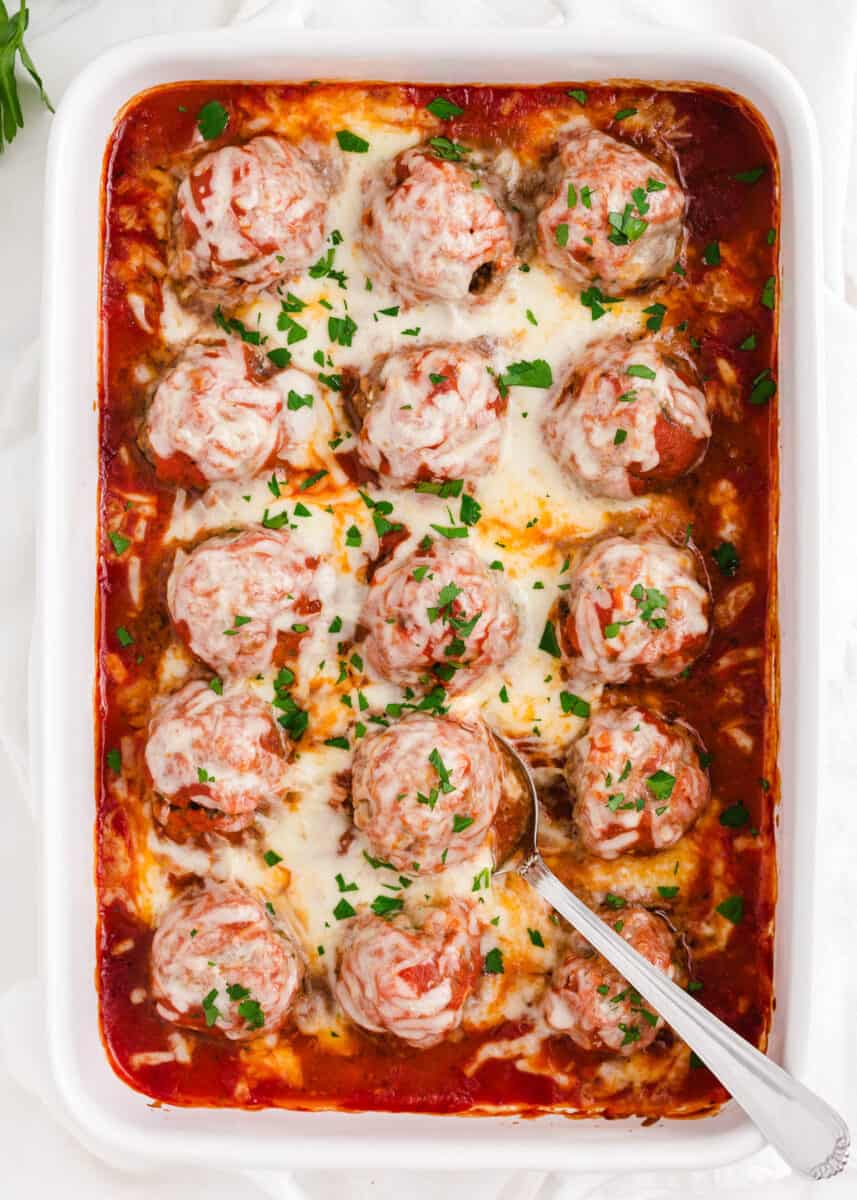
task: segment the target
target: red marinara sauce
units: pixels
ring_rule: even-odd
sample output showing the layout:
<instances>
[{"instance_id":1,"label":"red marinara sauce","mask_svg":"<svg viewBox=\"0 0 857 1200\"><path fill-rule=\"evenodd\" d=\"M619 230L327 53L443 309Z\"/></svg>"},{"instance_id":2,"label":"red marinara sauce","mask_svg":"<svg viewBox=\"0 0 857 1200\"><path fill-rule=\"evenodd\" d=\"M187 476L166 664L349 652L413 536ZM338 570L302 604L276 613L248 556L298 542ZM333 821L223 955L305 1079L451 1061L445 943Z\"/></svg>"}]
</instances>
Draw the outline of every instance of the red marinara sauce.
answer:
<instances>
[{"instance_id":1,"label":"red marinara sauce","mask_svg":"<svg viewBox=\"0 0 857 1200\"><path fill-rule=\"evenodd\" d=\"M350 113L397 110L416 132L494 151L509 147L527 170L537 170L562 122L583 119L614 137L669 158L688 199L685 242L673 272L646 292L649 328L676 340L715 391L712 443L702 464L673 487L659 514L668 526L681 514L707 564L714 593L714 633L705 654L685 676L664 683L613 688L623 702L647 704L692 723L708 750L714 802L699 828L707 849L687 888L662 885L657 907L681 933L696 998L754 1043L764 1045L772 1006L772 942L776 879L774 840L777 730L776 528L777 524L777 258L779 179L775 147L757 112L735 95L704 86L592 83L512 87L323 82L311 84L188 84L167 86L134 98L119 117L105 156L101 314L99 635L98 639L96 860L99 895L98 982L103 1039L112 1065L129 1085L163 1102L186 1105L397 1110L450 1113L510 1108L531 1116L554 1107L585 1115L704 1115L727 1099L723 1088L681 1047L686 1067L670 1079L646 1069L618 1091L601 1080L602 1055L581 1051L568 1037L552 1037L542 1049L539 1069L519 1069L515 1058L487 1056L473 1069L479 1047L526 1034L526 1019L459 1035L426 1052L353 1027L346 1052L288 1025L278 1036L288 1051L288 1068L277 1069L257 1049L198 1032L180 1031L192 1049L186 1062L169 1055L174 1027L160 1017L149 992L149 954L153 930L144 876L153 863L147 843L152 817L142 753L150 708L160 689L158 662L175 640L164 590L176 547L165 542L176 487L159 479L138 444L139 427L153 384L176 354L159 333L172 209L177 182L204 150L282 129L329 144ZM594 894L590 866L573 840L550 856L553 869L587 896ZM198 139L198 114L214 98L229 115L224 135L209 144ZM668 1029L645 1054L646 1063L667 1062L678 1050ZM440 94L460 110L438 126L425 107ZM568 821L568 796L546 797L558 821ZM728 511L741 514L740 556L735 555ZM169 880L177 894L194 879L177 871Z\"/></svg>"}]
</instances>

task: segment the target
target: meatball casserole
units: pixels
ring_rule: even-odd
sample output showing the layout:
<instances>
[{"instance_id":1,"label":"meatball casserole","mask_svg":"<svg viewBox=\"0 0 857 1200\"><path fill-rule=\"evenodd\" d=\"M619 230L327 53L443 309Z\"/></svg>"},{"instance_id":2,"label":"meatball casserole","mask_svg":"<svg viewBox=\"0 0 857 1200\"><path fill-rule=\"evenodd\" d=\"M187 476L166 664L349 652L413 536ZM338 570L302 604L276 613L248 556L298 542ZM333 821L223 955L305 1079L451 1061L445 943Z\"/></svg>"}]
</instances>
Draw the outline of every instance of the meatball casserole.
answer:
<instances>
[{"instance_id":1,"label":"meatball casserole","mask_svg":"<svg viewBox=\"0 0 857 1200\"><path fill-rule=\"evenodd\" d=\"M119 117L105 160L103 217L97 864L101 1030L113 1067L132 1087L169 1104L462 1113L678 1116L711 1114L727 1099L723 1088L632 988L503 864L521 826L522 785L495 730L531 762L543 802L542 849L552 868L637 949L751 1041L764 1046L771 1010L775 869L778 163L769 131L748 103L714 87L626 82L499 87L316 82L301 84L177 84L136 96Z\"/></svg>"}]
</instances>

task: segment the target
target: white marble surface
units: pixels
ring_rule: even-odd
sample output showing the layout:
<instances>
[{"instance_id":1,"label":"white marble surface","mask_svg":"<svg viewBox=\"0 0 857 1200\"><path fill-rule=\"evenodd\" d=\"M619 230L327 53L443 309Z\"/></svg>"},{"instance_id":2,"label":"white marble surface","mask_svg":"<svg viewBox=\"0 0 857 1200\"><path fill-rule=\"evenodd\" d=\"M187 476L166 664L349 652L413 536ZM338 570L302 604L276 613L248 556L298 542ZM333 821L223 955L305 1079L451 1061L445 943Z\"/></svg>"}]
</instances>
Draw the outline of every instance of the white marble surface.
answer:
<instances>
[{"instance_id":1,"label":"white marble surface","mask_svg":"<svg viewBox=\"0 0 857 1200\"><path fill-rule=\"evenodd\" d=\"M857 738L857 539L851 514L857 426L853 360L857 331L857 269L857 225L852 216L857 188L857 144L847 117L857 102L855 74L855 0L817 0L813 6L793 0L569 0L376 0L291 1L239 0L32 0L29 46L55 102L76 73L101 50L134 36L218 26L244 19L355 26L383 23L394 11L402 20L437 23L518 21L551 23L565 11L574 22L658 22L697 28L719 28L745 35L781 55L805 84L824 131L826 186L829 477L825 641L827 769L820 785L822 811L818 853L820 885L815 1023L812 1033L813 1083L846 1113L857 1132L857 978L852 921L857 904ZM0 160L0 504L5 515L0 542L0 626L4 653L0 684L0 766L4 819L0 848L0 911L4 914L0 960L0 1157L5 1195L21 1200L51 1195L182 1200L192 1191L214 1198L296 1195L275 1180L232 1177L198 1170L131 1175L92 1156L65 1130L38 1093L47 1086L40 1054L37 974L38 832L27 789L24 696L32 594L33 511L37 495L35 468L35 399L39 359L51 351L38 343L41 254L41 191L50 116L40 109L33 88L22 86L27 128ZM444 1192L477 1200L570 1200L577 1197L647 1200L670 1196L771 1198L807 1197L812 1187L790 1177L771 1151L751 1162L716 1173L625 1177L571 1177L479 1175L393 1177L381 1169L342 1177L332 1172L301 1176L297 1185L313 1197L393 1197L405 1189L412 1200ZM857 1173L822 1186L832 1199L857 1195Z\"/></svg>"}]
</instances>

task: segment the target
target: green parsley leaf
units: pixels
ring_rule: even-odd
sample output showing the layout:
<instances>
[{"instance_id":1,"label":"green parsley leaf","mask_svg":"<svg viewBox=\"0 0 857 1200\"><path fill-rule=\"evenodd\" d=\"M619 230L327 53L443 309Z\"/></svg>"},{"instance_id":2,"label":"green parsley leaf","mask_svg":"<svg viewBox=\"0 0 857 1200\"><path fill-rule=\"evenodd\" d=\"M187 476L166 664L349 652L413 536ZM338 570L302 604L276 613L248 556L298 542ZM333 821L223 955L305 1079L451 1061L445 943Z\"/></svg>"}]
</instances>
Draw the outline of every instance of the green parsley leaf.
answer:
<instances>
[{"instance_id":1,"label":"green parsley leaf","mask_svg":"<svg viewBox=\"0 0 857 1200\"><path fill-rule=\"evenodd\" d=\"M531 943L533 945L540 948L544 948L544 940L539 930L528 928L527 932Z\"/></svg>"},{"instance_id":2,"label":"green parsley leaf","mask_svg":"<svg viewBox=\"0 0 857 1200\"><path fill-rule=\"evenodd\" d=\"M724 809L720 816L719 821L721 825L730 828L739 828L749 823L750 815L748 810L740 801Z\"/></svg>"},{"instance_id":3,"label":"green parsley leaf","mask_svg":"<svg viewBox=\"0 0 857 1200\"><path fill-rule=\"evenodd\" d=\"M221 679L215 676L210 680L208 685L210 689L218 695L223 695L223 684Z\"/></svg>"},{"instance_id":4,"label":"green parsley leaf","mask_svg":"<svg viewBox=\"0 0 857 1200\"><path fill-rule=\"evenodd\" d=\"M550 366L545 360L538 359L533 361L522 360L508 365L500 379L507 387L518 386L546 389L551 387L553 382L552 372Z\"/></svg>"},{"instance_id":5,"label":"green parsley leaf","mask_svg":"<svg viewBox=\"0 0 857 1200\"><path fill-rule=\"evenodd\" d=\"M647 778L646 785L656 799L664 801L669 800L673 792L676 780L672 774L662 770L658 770Z\"/></svg>"},{"instance_id":6,"label":"green parsley leaf","mask_svg":"<svg viewBox=\"0 0 857 1200\"><path fill-rule=\"evenodd\" d=\"M553 622L547 619L539 644L538 648L555 658L561 658L561 652Z\"/></svg>"},{"instance_id":7,"label":"green parsley leaf","mask_svg":"<svg viewBox=\"0 0 857 1200\"><path fill-rule=\"evenodd\" d=\"M348 130L343 129L336 132L336 138L340 148L345 152L360 153L366 153L369 149L369 142L359 136Z\"/></svg>"},{"instance_id":8,"label":"green parsley leaf","mask_svg":"<svg viewBox=\"0 0 857 1200\"><path fill-rule=\"evenodd\" d=\"M390 915L403 909L404 905L404 900L400 897L394 897L383 895L378 895L373 901L370 906L371 910L377 915L382 917Z\"/></svg>"},{"instance_id":9,"label":"green parsley leaf","mask_svg":"<svg viewBox=\"0 0 857 1200\"><path fill-rule=\"evenodd\" d=\"M429 143L438 158L447 161L459 162L470 152L466 147L447 138L442 136L429 139Z\"/></svg>"},{"instance_id":10,"label":"green parsley leaf","mask_svg":"<svg viewBox=\"0 0 857 1200\"><path fill-rule=\"evenodd\" d=\"M218 989L211 989L203 999L202 1004L202 1008L205 1019L206 1026L210 1028L214 1026L220 1014L214 1002L218 994Z\"/></svg>"},{"instance_id":11,"label":"green parsley leaf","mask_svg":"<svg viewBox=\"0 0 857 1200\"><path fill-rule=\"evenodd\" d=\"M131 544L131 540L127 538L115 531L108 531L108 537L112 544L114 550L117 555L123 554Z\"/></svg>"},{"instance_id":12,"label":"green parsley leaf","mask_svg":"<svg viewBox=\"0 0 857 1200\"><path fill-rule=\"evenodd\" d=\"M643 310L644 314L649 314L649 318L646 323L647 328L654 332L658 332L661 328L664 316L667 311L667 307L660 303L655 303Z\"/></svg>"},{"instance_id":13,"label":"green parsley leaf","mask_svg":"<svg viewBox=\"0 0 857 1200\"><path fill-rule=\"evenodd\" d=\"M625 373L629 376L636 377L648 380L654 380L656 377L656 371L644 364L630 364L626 369Z\"/></svg>"},{"instance_id":14,"label":"green parsley leaf","mask_svg":"<svg viewBox=\"0 0 857 1200\"><path fill-rule=\"evenodd\" d=\"M719 266L721 262L720 244L716 241L712 241L705 246L702 255L702 261L709 266Z\"/></svg>"},{"instance_id":15,"label":"green parsley leaf","mask_svg":"<svg viewBox=\"0 0 857 1200\"><path fill-rule=\"evenodd\" d=\"M108 750L106 756L107 765L116 774L120 773L122 765L121 754L120 750L114 748Z\"/></svg>"},{"instance_id":16,"label":"green parsley leaf","mask_svg":"<svg viewBox=\"0 0 857 1200\"><path fill-rule=\"evenodd\" d=\"M425 106L427 110L434 116L441 120L449 120L459 115L464 111L462 107L451 101L442 97L436 97Z\"/></svg>"},{"instance_id":17,"label":"green parsley leaf","mask_svg":"<svg viewBox=\"0 0 857 1200\"><path fill-rule=\"evenodd\" d=\"M485 955L484 962L483 973L488 974L504 974L504 967L502 951L498 947L494 947Z\"/></svg>"},{"instance_id":18,"label":"green parsley leaf","mask_svg":"<svg viewBox=\"0 0 857 1200\"><path fill-rule=\"evenodd\" d=\"M339 901L333 910L334 917L338 920L342 920L356 916L356 911L349 901L343 897Z\"/></svg>"},{"instance_id":19,"label":"green parsley leaf","mask_svg":"<svg viewBox=\"0 0 857 1200\"><path fill-rule=\"evenodd\" d=\"M567 245L569 236L569 227L567 223L559 223L555 230L555 239L557 246L564 247Z\"/></svg>"},{"instance_id":20,"label":"green parsley leaf","mask_svg":"<svg viewBox=\"0 0 857 1200\"><path fill-rule=\"evenodd\" d=\"M460 833L474 823L474 818L470 816L459 814L454 814L453 819L453 833Z\"/></svg>"},{"instance_id":21,"label":"green parsley leaf","mask_svg":"<svg viewBox=\"0 0 857 1200\"><path fill-rule=\"evenodd\" d=\"M739 345L739 349L743 351L748 351L756 349L757 343L757 338L755 333L752 333Z\"/></svg>"},{"instance_id":22,"label":"green parsley leaf","mask_svg":"<svg viewBox=\"0 0 857 1200\"><path fill-rule=\"evenodd\" d=\"M587 94L585 90L581 89L570 89L566 92L568 96L574 99L582 106L586 104L587 98Z\"/></svg>"},{"instance_id":23,"label":"green parsley leaf","mask_svg":"<svg viewBox=\"0 0 857 1200\"><path fill-rule=\"evenodd\" d=\"M740 564L740 560L734 545L730 542L722 542L712 550L712 557L723 575L727 577L733 577L738 571Z\"/></svg>"},{"instance_id":24,"label":"green parsley leaf","mask_svg":"<svg viewBox=\"0 0 857 1200\"><path fill-rule=\"evenodd\" d=\"M214 140L223 134L229 122L229 113L220 101L212 100L203 105L197 115L197 126L204 140Z\"/></svg>"},{"instance_id":25,"label":"green parsley leaf","mask_svg":"<svg viewBox=\"0 0 857 1200\"><path fill-rule=\"evenodd\" d=\"M760 300L761 304L770 310L773 310L775 305L775 295L776 281L773 275L767 278L765 282Z\"/></svg>"},{"instance_id":26,"label":"green parsley leaf","mask_svg":"<svg viewBox=\"0 0 857 1200\"><path fill-rule=\"evenodd\" d=\"M618 427L614 434L613 445L620 445L624 443L627 438L627 431Z\"/></svg>"},{"instance_id":27,"label":"green parsley leaf","mask_svg":"<svg viewBox=\"0 0 857 1200\"><path fill-rule=\"evenodd\" d=\"M670 899L675 897L679 891L679 887L674 885L664 886L659 885L658 888L659 895L665 899Z\"/></svg>"},{"instance_id":28,"label":"green parsley leaf","mask_svg":"<svg viewBox=\"0 0 857 1200\"><path fill-rule=\"evenodd\" d=\"M252 999L243 999L238 1006L238 1013L241 1018L245 1020L248 1029L255 1029L262 1028L265 1023L265 1017L259 1001Z\"/></svg>"},{"instance_id":29,"label":"green parsley leaf","mask_svg":"<svg viewBox=\"0 0 857 1200\"><path fill-rule=\"evenodd\" d=\"M290 364L292 356L290 351L284 347L279 347L267 351L267 357L277 368L282 369L286 367Z\"/></svg>"},{"instance_id":30,"label":"green parsley leaf","mask_svg":"<svg viewBox=\"0 0 857 1200\"><path fill-rule=\"evenodd\" d=\"M561 691L560 696L560 702L563 713L567 715L574 715L582 719L589 718L591 709L590 703L584 700L573 693L566 691Z\"/></svg>"},{"instance_id":31,"label":"green parsley leaf","mask_svg":"<svg viewBox=\"0 0 857 1200\"><path fill-rule=\"evenodd\" d=\"M761 166L733 174L733 179L739 182L747 184L754 184L765 174L766 168Z\"/></svg>"},{"instance_id":32,"label":"green parsley leaf","mask_svg":"<svg viewBox=\"0 0 857 1200\"><path fill-rule=\"evenodd\" d=\"M729 897L720 904L716 906L716 912L735 925L740 924L743 918L744 910L744 901L742 896L734 895Z\"/></svg>"},{"instance_id":33,"label":"green parsley leaf","mask_svg":"<svg viewBox=\"0 0 857 1200\"><path fill-rule=\"evenodd\" d=\"M617 111L614 115L613 119L616 121L621 121L637 114L638 110L632 107L630 108L624 108Z\"/></svg>"},{"instance_id":34,"label":"green parsley leaf","mask_svg":"<svg viewBox=\"0 0 857 1200\"><path fill-rule=\"evenodd\" d=\"M134 643L134 638L123 625L116 628L116 636L121 646L126 647Z\"/></svg>"},{"instance_id":35,"label":"green parsley leaf","mask_svg":"<svg viewBox=\"0 0 857 1200\"><path fill-rule=\"evenodd\" d=\"M263 857L265 862L269 867L273 867L282 861L282 857L271 848L264 853Z\"/></svg>"},{"instance_id":36,"label":"green parsley leaf","mask_svg":"<svg viewBox=\"0 0 857 1200\"><path fill-rule=\"evenodd\" d=\"M471 527L476 525L479 521L481 517L481 506L474 498L467 494L461 498L460 515L460 519L463 524Z\"/></svg>"}]
</instances>

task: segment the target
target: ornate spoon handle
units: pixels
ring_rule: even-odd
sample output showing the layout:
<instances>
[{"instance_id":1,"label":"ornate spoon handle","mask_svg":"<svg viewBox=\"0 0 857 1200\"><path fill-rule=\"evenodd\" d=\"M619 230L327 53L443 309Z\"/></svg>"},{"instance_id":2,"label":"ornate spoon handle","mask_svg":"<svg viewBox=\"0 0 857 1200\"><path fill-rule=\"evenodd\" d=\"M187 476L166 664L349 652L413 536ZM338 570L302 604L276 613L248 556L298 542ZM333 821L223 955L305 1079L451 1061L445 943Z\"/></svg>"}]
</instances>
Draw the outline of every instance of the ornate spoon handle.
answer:
<instances>
[{"instance_id":1,"label":"ornate spoon handle","mask_svg":"<svg viewBox=\"0 0 857 1200\"><path fill-rule=\"evenodd\" d=\"M850 1140L848 1128L837 1112L712 1014L652 965L560 882L536 853L518 868L520 874L602 954L674 1029L725 1086L770 1143L793 1169L818 1181L839 1174L846 1165Z\"/></svg>"}]
</instances>

